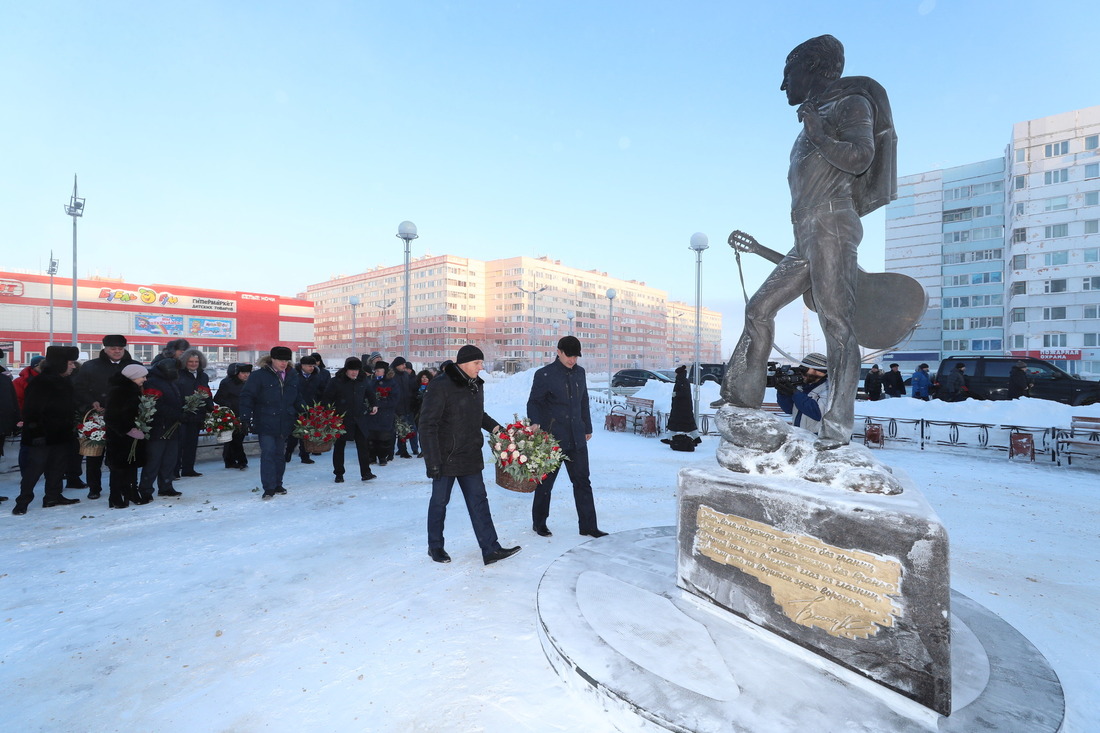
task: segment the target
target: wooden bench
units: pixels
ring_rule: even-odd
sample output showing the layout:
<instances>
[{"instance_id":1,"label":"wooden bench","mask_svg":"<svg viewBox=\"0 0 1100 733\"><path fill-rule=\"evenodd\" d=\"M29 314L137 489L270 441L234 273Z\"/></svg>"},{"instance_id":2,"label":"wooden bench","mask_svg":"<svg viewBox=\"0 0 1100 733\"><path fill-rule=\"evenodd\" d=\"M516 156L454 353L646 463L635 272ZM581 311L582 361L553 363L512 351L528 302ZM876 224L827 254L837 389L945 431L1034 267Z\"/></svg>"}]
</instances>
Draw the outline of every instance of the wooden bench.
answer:
<instances>
[{"instance_id":1,"label":"wooden bench","mask_svg":"<svg viewBox=\"0 0 1100 733\"><path fill-rule=\"evenodd\" d=\"M626 399L626 407L633 411L632 429L634 433L640 433L644 436L656 436L659 432L657 416L654 410L654 400L629 396Z\"/></svg>"},{"instance_id":2,"label":"wooden bench","mask_svg":"<svg viewBox=\"0 0 1100 733\"><path fill-rule=\"evenodd\" d=\"M1071 465L1074 457L1100 458L1100 417L1072 416L1069 431L1061 431L1056 441L1056 448L1060 465L1061 459L1065 455L1067 464Z\"/></svg>"}]
</instances>

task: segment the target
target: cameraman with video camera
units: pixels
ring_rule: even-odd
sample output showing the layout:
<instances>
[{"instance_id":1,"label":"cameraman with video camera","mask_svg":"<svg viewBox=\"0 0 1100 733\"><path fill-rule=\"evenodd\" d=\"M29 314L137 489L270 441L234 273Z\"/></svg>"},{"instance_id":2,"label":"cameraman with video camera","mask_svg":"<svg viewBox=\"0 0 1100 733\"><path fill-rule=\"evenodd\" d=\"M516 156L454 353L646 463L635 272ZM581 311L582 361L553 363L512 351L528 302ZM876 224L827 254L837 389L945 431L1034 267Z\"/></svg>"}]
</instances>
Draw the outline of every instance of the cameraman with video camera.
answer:
<instances>
[{"instance_id":1,"label":"cameraman with video camera","mask_svg":"<svg viewBox=\"0 0 1100 733\"><path fill-rule=\"evenodd\" d=\"M829 388L827 376L827 364L825 355L814 352L805 356L797 369L787 368L777 371L774 379L778 405L785 413L793 415L793 424L815 434L818 433L821 416L829 407Z\"/></svg>"}]
</instances>

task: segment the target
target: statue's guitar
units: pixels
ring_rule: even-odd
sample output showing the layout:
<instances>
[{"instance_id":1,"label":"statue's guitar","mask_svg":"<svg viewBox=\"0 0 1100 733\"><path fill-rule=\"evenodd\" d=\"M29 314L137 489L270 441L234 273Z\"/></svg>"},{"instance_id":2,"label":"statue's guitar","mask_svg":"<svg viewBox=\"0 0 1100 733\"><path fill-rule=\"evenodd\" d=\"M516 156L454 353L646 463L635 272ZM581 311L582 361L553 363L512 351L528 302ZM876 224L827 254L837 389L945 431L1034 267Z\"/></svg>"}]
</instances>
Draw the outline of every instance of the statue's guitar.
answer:
<instances>
[{"instance_id":1,"label":"statue's guitar","mask_svg":"<svg viewBox=\"0 0 1100 733\"><path fill-rule=\"evenodd\" d=\"M916 327L927 309L927 295L918 281L911 277L898 273L869 273L860 268L857 275L856 302L853 324L858 343L864 348L876 350L890 349L904 342ZM763 246L753 236L736 229L729 235L728 244L736 250L755 254L777 264L786 256ZM817 313L811 290L807 289L803 296L806 306Z\"/></svg>"}]
</instances>

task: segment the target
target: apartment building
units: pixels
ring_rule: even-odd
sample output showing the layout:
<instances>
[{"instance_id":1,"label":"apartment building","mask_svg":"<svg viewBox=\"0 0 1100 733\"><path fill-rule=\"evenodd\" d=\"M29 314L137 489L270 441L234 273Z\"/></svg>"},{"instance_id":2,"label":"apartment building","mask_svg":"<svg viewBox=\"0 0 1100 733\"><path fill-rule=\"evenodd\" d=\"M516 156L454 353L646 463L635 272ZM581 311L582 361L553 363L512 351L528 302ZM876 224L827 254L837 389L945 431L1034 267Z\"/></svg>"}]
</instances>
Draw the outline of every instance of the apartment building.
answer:
<instances>
[{"instance_id":1,"label":"apartment building","mask_svg":"<svg viewBox=\"0 0 1100 733\"><path fill-rule=\"evenodd\" d=\"M606 371L610 360L612 372L624 368L663 368L694 358L694 306L669 300L666 292L637 281L617 279L604 272L578 270L546 257L516 257L487 261L444 255L414 258L409 265L409 354L404 351L404 265L378 268L308 286L307 297L314 301L316 316L315 335L319 350L337 357L379 350L388 356L403 355L418 365L434 365L452 357L462 343L477 343L485 350L488 367L510 372L546 363L555 358L557 339L571 333L581 340L585 361L590 371ZM701 308L702 360L721 361L721 313Z\"/></svg>"},{"instance_id":2,"label":"apartment building","mask_svg":"<svg viewBox=\"0 0 1100 733\"><path fill-rule=\"evenodd\" d=\"M1001 354L1037 356L1083 376L1100 376L1100 275L1098 222L1100 218L1100 106L1015 124L1005 154L998 158L899 178L899 197L886 208L886 269L906 273L921 281L929 295L929 311L909 342L886 358L908 364L935 361L954 354Z\"/></svg>"}]
</instances>

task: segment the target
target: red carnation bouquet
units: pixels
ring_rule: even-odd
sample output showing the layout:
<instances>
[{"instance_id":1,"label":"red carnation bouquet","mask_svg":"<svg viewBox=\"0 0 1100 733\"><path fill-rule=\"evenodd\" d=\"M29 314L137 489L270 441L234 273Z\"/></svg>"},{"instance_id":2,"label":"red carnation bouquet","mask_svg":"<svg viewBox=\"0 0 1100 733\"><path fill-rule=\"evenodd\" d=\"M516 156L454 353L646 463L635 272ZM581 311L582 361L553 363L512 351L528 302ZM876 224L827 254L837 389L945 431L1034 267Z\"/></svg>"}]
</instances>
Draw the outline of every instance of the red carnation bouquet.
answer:
<instances>
[{"instance_id":1,"label":"red carnation bouquet","mask_svg":"<svg viewBox=\"0 0 1100 733\"><path fill-rule=\"evenodd\" d=\"M493 434L490 441L498 476L497 483L503 487L518 491L530 492L553 471L557 469L565 458L558 441L548 432L535 428L527 418L520 418L516 415L514 421Z\"/></svg>"},{"instance_id":2,"label":"red carnation bouquet","mask_svg":"<svg viewBox=\"0 0 1100 733\"><path fill-rule=\"evenodd\" d=\"M215 434L235 431L240 429L240 421L231 409L222 405L215 405L211 411L206 417L204 424L204 430L208 433Z\"/></svg>"},{"instance_id":3,"label":"red carnation bouquet","mask_svg":"<svg viewBox=\"0 0 1100 733\"><path fill-rule=\"evenodd\" d=\"M320 403L315 403L300 414L291 434L307 444L307 448L316 448L312 452L319 452L327 450L331 447L334 441L346 432L343 426L343 415L337 413L331 408Z\"/></svg>"}]
</instances>

